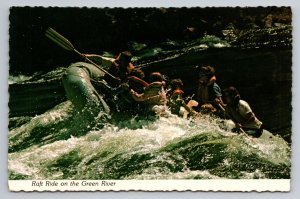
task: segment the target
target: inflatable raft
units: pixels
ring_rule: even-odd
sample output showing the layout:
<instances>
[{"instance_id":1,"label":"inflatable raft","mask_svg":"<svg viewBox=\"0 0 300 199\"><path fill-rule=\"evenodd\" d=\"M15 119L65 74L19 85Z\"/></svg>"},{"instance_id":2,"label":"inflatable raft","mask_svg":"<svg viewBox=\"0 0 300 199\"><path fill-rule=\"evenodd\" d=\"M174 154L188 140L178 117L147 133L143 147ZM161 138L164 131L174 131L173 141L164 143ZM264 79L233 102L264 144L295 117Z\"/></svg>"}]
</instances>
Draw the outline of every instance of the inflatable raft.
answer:
<instances>
[{"instance_id":1,"label":"inflatable raft","mask_svg":"<svg viewBox=\"0 0 300 199\"><path fill-rule=\"evenodd\" d=\"M110 114L110 108L107 103L104 99L104 95L110 94L106 91L104 85L102 91L96 90L92 82L100 81L103 79L104 75L103 71L102 71L93 65L83 62L78 62L70 65L67 69L65 73L62 78L63 86L64 86L67 97L72 103L79 112L88 112L91 116L95 116L102 112L107 113L105 114Z\"/></svg>"}]
</instances>

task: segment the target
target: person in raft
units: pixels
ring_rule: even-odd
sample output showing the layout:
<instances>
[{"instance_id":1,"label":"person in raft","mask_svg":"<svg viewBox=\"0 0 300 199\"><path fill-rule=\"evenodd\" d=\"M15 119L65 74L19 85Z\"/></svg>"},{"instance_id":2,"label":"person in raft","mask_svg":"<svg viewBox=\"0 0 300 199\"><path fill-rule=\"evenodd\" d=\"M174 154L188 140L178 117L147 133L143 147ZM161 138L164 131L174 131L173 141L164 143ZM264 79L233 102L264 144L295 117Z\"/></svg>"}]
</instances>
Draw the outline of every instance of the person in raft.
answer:
<instances>
[{"instance_id":1,"label":"person in raft","mask_svg":"<svg viewBox=\"0 0 300 199\"><path fill-rule=\"evenodd\" d=\"M170 82L169 87L167 90L168 105L170 108L172 114L176 114L184 118L186 118L189 116L194 115L197 113L191 108L194 106L198 106L198 102L197 102L194 100L190 100L187 105L186 102L185 104L183 97L184 92L183 89L183 83L181 79L172 79Z\"/></svg>"},{"instance_id":2,"label":"person in raft","mask_svg":"<svg viewBox=\"0 0 300 199\"><path fill-rule=\"evenodd\" d=\"M164 88L166 84L162 75L158 72L154 72L150 74L149 79L149 84L147 84L145 88L143 93L140 94L133 89L130 89L129 93L133 99L146 107L151 109L156 105L166 105L167 101L166 94Z\"/></svg>"},{"instance_id":3,"label":"person in raft","mask_svg":"<svg viewBox=\"0 0 300 199\"><path fill-rule=\"evenodd\" d=\"M222 100L222 93L221 89L217 83L216 82L215 70L214 67L210 66L202 66L200 69L198 83L197 99L200 107L200 111L203 113L213 113L220 116L222 115L222 112L221 107L225 106Z\"/></svg>"},{"instance_id":4,"label":"person in raft","mask_svg":"<svg viewBox=\"0 0 300 199\"><path fill-rule=\"evenodd\" d=\"M136 68L133 69L132 69L127 78L127 82L120 85L121 86L115 89L115 90L118 95L118 98L124 99L122 100L118 100L117 106L118 106L119 111L125 111L130 112L134 114L135 113L139 110L139 106L138 108L135 100L134 100L129 91L132 89L133 90L137 93L140 94L144 93L145 88L150 84L148 83L144 80L145 76L144 72L140 69Z\"/></svg>"},{"instance_id":5,"label":"person in raft","mask_svg":"<svg viewBox=\"0 0 300 199\"><path fill-rule=\"evenodd\" d=\"M118 79L118 81L117 81L110 76L106 74L105 73L104 79L108 84L111 87L117 87L122 83L127 81L127 77L131 70L135 68L131 61L132 57L132 56L131 52L127 51L122 51L124 52L119 53L117 57L115 59L109 58L94 54L83 54L84 57L91 59L91 60L105 68L109 68L106 71Z\"/></svg>"},{"instance_id":6,"label":"person in raft","mask_svg":"<svg viewBox=\"0 0 300 199\"><path fill-rule=\"evenodd\" d=\"M237 89L236 88L231 86L223 90L224 96L224 100L227 104L225 107L225 115L235 123L235 127L234 131L240 132L239 131L241 127L247 134L252 136L255 137L260 137L262 133L263 129L262 127L262 123L255 115L247 102L241 99L240 95Z\"/></svg>"},{"instance_id":7,"label":"person in raft","mask_svg":"<svg viewBox=\"0 0 300 199\"><path fill-rule=\"evenodd\" d=\"M149 85L144 79L145 79L145 75L143 71L141 69L135 68L133 69L132 69L127 78L127 83L130 89L132 89L138 93L141 94L143 93L145 88Z\"/></svg>"}]
</instances>

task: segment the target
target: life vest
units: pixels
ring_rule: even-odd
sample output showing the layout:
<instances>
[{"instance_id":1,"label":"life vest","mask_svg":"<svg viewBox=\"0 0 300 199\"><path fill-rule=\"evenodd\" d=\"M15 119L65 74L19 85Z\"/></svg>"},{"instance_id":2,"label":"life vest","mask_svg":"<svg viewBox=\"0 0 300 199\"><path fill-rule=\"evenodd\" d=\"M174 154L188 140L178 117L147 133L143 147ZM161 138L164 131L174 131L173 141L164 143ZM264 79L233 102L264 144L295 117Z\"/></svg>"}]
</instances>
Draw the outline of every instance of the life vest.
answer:
<instances>
[{"instance_id":1,"label":"life vest","mask_svg":"<svg viewBox=\"0 0 300 199\"><path fill-rule=\"evenodd\" d=\"M214 99L215 97L212 91L211 92L214 82L215 84L216 78L216 76L212 76L206 85L199 85L197 95L198 93L198 99L200 103L200 104L211 103Z\"/></svg>"},{"instance_id":2,"label":"life vest","mask_svg":"<svg viewBox=\"0 0 300 199\"><path fill-rule=\"evenodd\" d=\"M181 95L185 92L184 91L180 89L175 89L177 90L174 90L171 97L172 97L183 96Z\"/></svg>"}]
</instances>

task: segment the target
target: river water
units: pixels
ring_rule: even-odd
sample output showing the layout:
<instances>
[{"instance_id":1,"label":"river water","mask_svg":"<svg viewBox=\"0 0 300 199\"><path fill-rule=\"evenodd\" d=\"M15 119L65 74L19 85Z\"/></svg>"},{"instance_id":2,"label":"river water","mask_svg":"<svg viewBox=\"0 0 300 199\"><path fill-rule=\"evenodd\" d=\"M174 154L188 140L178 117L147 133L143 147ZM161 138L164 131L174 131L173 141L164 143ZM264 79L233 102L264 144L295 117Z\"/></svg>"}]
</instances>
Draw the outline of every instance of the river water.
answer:
<instances>
[{"instance_id":1,"label":"river water","mask_svg":"<svg viewBox=\"0 0 300 199\"><path fill-rule=\"evenodd\" d=\"M9 134L9 146L8 159L9 179L105 179L245 179L289 179L291 168L291 146L280 136L265 132L261 138L250 138L242 134L232 133L225 125L227 121L207 115L186 119L171 114L167 107L158 107L157 115L147 117L139 115L127 116L123 114L108 116L101 114L94 118L92 122L86 119L83 115L76 113L70 101L63 100L44 112L33 115L20 115L16 117L10 117ZM144 57L146 61L140 63L149 63L165 53L159 48L153 48L140 54L135 60ZM199 41L187 49L182 47L180 51L173 51L168 58L185 55L189 51L197 49L201 51L211 46L204 44L199 45ZM34 79L34 75L29 77L22 75L16 77L10 76L9 84L21 84ZM216 48L225 48L229 45L226 41L221 42L215 37L206 37L210 45ZM48 79L55 78L61 74L62 69L57 69L48 73ZM39 82L47 84L47 79L40 78Z\"/></svg>"},{"instance_id":2,"label":"river water","mask_svg":"<svg viewBox=\"0 0 300 199\"><path fill-rule=\"evenodd\" d=\"M183 119L171 114L165 107L161 107L159 115L152 118L144 118L139 116L123 118L125 117L110 118L110 122L103 123L102 119L94 118L99 123L94 126L87 126L88 122L74 111L70 100L60 104L44 113L28 119L24 124L10 130L9 135L9 179L215 179L222 178L231 179L290 178L290 171L291 165L290 156L291 150L289 144L279 137L267 134L265 138L251 139L241 134L235 134L224 128L225 121L211 116L205 116L192 119ZM77 129L82 129L79 134Z\"/></svg>"}]
</instances>

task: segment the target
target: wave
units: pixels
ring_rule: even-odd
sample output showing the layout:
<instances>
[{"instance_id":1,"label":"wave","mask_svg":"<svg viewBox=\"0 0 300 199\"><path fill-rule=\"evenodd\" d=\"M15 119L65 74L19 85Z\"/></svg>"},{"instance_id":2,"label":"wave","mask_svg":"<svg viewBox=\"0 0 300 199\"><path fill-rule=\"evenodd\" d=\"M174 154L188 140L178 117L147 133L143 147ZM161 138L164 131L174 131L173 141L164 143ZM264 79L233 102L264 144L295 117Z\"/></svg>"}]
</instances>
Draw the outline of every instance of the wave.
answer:
<instances>
[{"instance_id":1,"label":"wave","mask_svg":"<svg viewBox=\"0 0 300 199\"><path fill-rule=\"evenodd\" d=\"M229 179L236 178L241 179L264 178L289 178L291 165L290 158L290 147L283 139L266 132L261 138L250 139L242 135L234 134L224 127L227 121L209 116L205 116L188 119L184 119L170 113L166 108L162 108L158 115L151 118L142 116L123 117L117 116L104 122L102 116L97 116L94 124L88 122L74 111L71 103L67 101L42 114L34 117L26 123L13 129L9 132L9 179L213 179L224 178Z\"/></svg>"}]
</instances>

